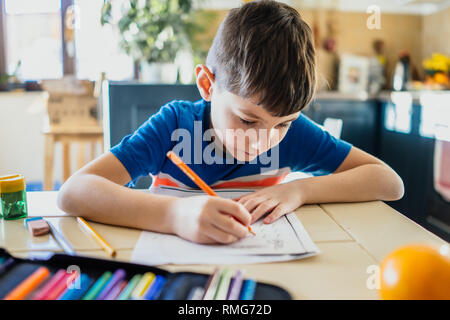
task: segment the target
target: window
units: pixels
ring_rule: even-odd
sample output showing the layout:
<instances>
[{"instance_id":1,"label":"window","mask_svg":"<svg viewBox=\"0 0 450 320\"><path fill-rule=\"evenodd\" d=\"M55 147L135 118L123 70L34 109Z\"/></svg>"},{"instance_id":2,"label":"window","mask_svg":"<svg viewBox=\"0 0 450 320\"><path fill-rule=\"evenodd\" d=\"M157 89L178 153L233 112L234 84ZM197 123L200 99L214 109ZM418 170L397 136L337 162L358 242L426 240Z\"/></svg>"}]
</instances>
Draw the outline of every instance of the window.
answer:
<instances>
[{"instance_id":1,"label":"window","mask_svg":"<svg viewBox=\"0 0 450 320\"><path fill-rule=\"evenodd\" d=\"M134 70L133 59L129 56L120 50L118 45L120 37L117 30L113 29L111 25L106 25L102 27L100 23L101 10L104 0L74 0L75 24L75 62L77 78L95 80L99 79L102 72L105 72L108 79L115 80L119 80L132 79Z\"/></svg>"},{"instance_id":2,"label":"window","mask_svg":"<svg viewBox=\"0 0 450 320\"><path fill-rule=\"evenodd\" d=\"M61 29L61 0L5 0L6 40L6 51L7 71L10 75L15 72L17 67L17 75L20 80L61 78L63 73Z\"/></svg>"}]
</instances>

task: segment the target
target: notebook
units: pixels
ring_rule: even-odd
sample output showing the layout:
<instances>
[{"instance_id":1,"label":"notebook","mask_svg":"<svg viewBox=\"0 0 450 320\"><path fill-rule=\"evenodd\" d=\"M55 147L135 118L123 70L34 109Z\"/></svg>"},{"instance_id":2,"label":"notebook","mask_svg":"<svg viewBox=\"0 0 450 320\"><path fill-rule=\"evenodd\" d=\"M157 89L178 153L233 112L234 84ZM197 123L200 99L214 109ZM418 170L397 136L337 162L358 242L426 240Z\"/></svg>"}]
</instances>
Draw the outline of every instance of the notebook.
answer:
<instances>
[{"instance_id":1,"label":"notebook","mask_svg":"<svg viewBox=\"0 0 450 320\"><path fill-rule=\"evenodd\" d=\"M312 256L321 253L309 236L300 221L294 213L289 213L271 224L263 224L261 219L251 225L256 236L250 234L234 243L226 245L222 244L212 245L194 243L176 236L154 232L143 231L134 249L131 260L135 262L153 265L166 264L235 264L258 263L293 260ZM203 191L182 189L173 187L160 186L147 191L156 194L183 197L202 195ZM231 199L253 191L237 189L228 189L226 190L215 190L218 195L222 197Z\"/></svg>"}]
</instances>

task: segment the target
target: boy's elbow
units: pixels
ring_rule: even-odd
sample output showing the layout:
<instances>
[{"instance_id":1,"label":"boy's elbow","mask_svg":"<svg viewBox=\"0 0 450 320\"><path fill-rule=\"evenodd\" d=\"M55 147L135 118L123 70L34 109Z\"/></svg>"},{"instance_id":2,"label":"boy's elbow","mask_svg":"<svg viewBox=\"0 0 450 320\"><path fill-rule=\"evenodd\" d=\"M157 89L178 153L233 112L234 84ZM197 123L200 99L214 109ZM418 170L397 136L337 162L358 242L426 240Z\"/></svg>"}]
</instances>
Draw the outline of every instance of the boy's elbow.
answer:
<instances>
[{"instance_id":1,"label":"boy's elbow","mask_svg":"<svg viewBox=\"0 0 450 320\"><path fill-rule=\"evenodd\" d=\"M403 182L400 177L399 181L400 180L393 193L393 200L391 201L394 201L402 199L404 195L404 187Z\"/></svg>"},{"instance_id":2,"label":"boy's elbow","mask_svg":"<svg viewBox=\"0 0 450 320\"><path fill-rule=\"evenodd\" d=\"M69 215L73 215L74 210L73 206L74 202L73 198L73 194L70 190L70 186L67 182L62 185L62 186L58 193L57 198L57 204L58 208L65 212L65 213Z\"/></svg>"},{"instance_id":3,"label":"boy's elbow","mask_svg":"<svg viewBox=\"0 0 450 320\"><path fill-rule=\"evenodd\" d=\"M405 190L403 181L399 175L393 171L393 178L391 182L387 188L386 188L383 200L388 201L394 201L402 199L404 195Z\"/></svg>"}]
</instances>

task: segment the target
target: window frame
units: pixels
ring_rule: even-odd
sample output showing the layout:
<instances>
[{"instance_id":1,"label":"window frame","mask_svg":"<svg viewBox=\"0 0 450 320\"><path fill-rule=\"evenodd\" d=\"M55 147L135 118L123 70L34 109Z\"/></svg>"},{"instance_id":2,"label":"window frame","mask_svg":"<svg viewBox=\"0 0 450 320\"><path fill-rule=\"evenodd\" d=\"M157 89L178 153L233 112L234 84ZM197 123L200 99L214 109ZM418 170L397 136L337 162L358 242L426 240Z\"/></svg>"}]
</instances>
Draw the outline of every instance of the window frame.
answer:
<instances>
[{"instance_id":1,"label":"window frame","mask_svg":"<svg viewBox=\"0 0 450 320\"><path fill-rule=\"evenodd\" d=\"M75 56L71 58L68 54L66 46L67 45L65 35L65 17L67 10L74 2L74 0L61 0L61 6L60 15L62 50L63 76L75 74ZM0 0L0 74L7 74L7 38L6 19L5 0ZM28 79L24 79L25 82Z\"/></svg>"},{"instance_id":2,"label":"window frame","mask_svg":"<svg viewBox=\"0 0 450 320\"><path fill-rule=\"evenodd\" d=\"M74 56L72 57L69 56L67 50L67 44L65 32L65 17L67 10L70 6L74 5L74 0L60 0L61 2L60 18L61 28L62 53L63 72L63 76L72 75L76 75L76 49L74 52ZM6 19L5 0L0 0L0 74L7 74L7 40ZM134 61L133 79L136 80L139 78L139 62ZM23 81L30 80L28 79L24 79ZM74 45L76 46L76 41Z\"/></svg>"},{"instance_id":3,"label":"window frame","mask_svg":"<svg viewBox=\"0 0 450 320\"><path fill-rule=\"evenodd\" d=\"M5 2L4 0L0 0L0 74L6 74L7 70L6 65L6 42L5 21Z\"/></svg>"}]
</instances>

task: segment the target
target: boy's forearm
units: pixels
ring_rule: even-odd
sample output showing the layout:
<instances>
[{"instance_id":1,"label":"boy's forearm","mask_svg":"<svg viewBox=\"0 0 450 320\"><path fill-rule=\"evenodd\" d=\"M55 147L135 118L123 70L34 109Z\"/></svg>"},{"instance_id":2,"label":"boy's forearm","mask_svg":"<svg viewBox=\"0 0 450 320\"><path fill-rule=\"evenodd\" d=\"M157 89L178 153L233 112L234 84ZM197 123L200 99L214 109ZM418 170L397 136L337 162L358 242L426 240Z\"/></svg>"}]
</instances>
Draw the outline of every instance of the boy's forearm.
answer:
<instances>
[{"instance_id":1,"label":"boy's forearm","mask_svg":"<svg viewBox=\"0 0 450 320\"><path fill-rule=\"evenodd\" d=\"M404 190L402 180L393 170L386 166L377 164L365 164L349 170L338 173L325 176L321 176L301 179L291 182L296 186L303 195L305 204L318 203L343 202L352 202L376 200L392 201L400 199L403 195Z\"/></svg>"},{"instance_id":2,"label":"boy's forearm","mask_svg":"<svg viewBox=\"0 0 450 320\"><path fill-rule=\"evenodd\" d=\"M154 195L135 190L121 186L102 177L89 174L74 175L63 185L58 195L58 206L64 211L73 216L82 216L88 219L99 222L167 233L174 233L173 226L173 217L170 209L170 204L174 199L170 197Z\"/></svg>"}]
</instances>

